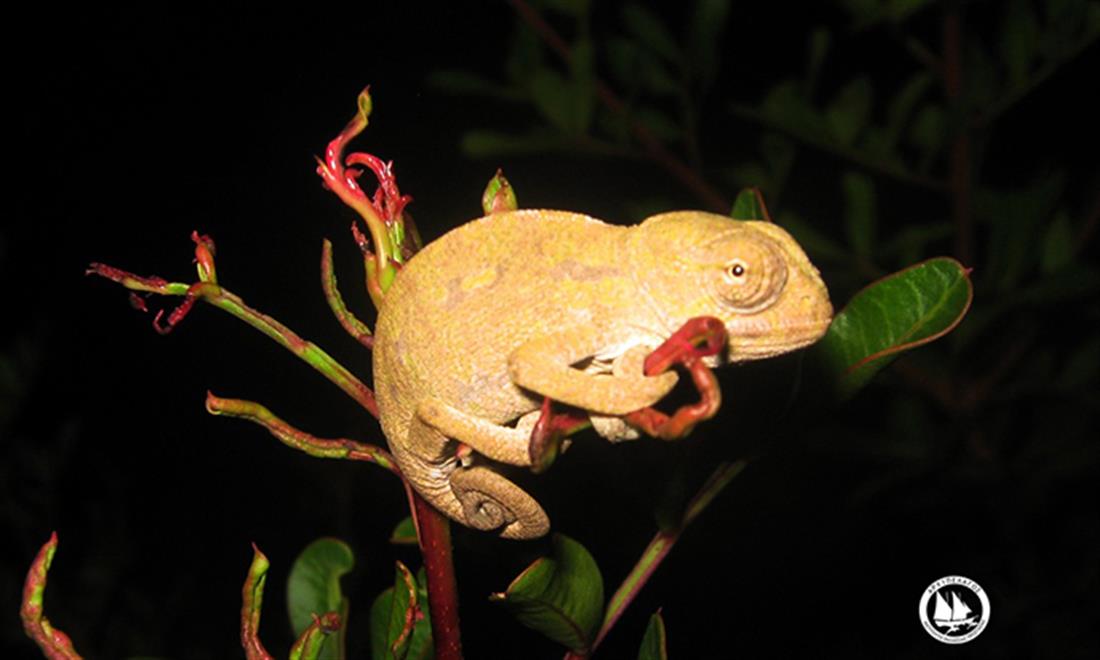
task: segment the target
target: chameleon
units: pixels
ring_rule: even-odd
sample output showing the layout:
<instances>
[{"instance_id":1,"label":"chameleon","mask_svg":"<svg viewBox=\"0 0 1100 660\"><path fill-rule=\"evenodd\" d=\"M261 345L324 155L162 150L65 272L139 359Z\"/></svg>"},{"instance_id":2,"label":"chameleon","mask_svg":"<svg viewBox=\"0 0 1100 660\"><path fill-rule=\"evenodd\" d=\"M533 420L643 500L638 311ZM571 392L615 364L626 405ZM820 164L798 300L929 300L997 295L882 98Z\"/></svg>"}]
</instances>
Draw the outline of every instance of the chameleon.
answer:
<instances>
[{"instance_id":1,"label":"chameleon","mask_svg":"<svg viewBox=\"0 0 1100 660\"><path fill-rule=\"evenodd\" d=\"M638 434L621 417L660 401L678 382L675 370L648 377L643 372L644 357L692 317L715 316L725 325L729 342L711 366L768 358L812 344L826 332L833 312L825 284L799 244L780 226L764 221L740 221L712 213L685 211L662 213L633 226L612 225L579 213L554 210L518 210L491 214L453 229L417 252L402 268L381 303L375 330L373 375L382 429L396 462L412 488L445 515L461 524L515 539L537 538L549 532L549 518L534 498L498 472L500 465L530 466L529 440L544 397L587 411L597 433L612 441L636 438Z\"/></svg>"}]
</instances>

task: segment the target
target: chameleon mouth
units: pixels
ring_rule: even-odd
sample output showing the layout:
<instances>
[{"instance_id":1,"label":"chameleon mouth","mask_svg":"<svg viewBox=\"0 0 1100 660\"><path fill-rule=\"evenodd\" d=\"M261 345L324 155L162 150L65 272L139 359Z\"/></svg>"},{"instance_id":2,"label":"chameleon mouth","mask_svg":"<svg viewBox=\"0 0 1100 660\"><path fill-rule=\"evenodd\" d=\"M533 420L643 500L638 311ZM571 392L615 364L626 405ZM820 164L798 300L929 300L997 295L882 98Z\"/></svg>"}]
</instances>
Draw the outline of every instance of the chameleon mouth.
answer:
<instances>
[{"instance_id":1,"label":"chameleon mouth","mask_svg":"<svg viewBox=\"0 0 1100 660\"><path fill-rule=\"evenodd\" d=\"M778 323L760 318L735 318L726 324L730 339L725 361L736 362L769 357L804 348L815 343L823 337L831 323L831 306L828 315L820 314L794 319L787 318Z\"/></svg>"}]
</instances>

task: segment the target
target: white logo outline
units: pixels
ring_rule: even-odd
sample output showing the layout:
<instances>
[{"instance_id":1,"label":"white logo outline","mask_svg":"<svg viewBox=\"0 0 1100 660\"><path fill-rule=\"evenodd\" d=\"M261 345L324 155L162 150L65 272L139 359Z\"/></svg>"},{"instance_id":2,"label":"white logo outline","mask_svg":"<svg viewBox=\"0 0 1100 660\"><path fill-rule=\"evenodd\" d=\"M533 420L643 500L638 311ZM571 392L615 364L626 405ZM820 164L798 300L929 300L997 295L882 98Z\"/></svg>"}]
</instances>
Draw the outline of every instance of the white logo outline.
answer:
<instances>
[{"instance_id":1,"label":"white logo outline","mask_svg":"<svg viewBox=\"0 0 1100 660\"><path fill-rule=\"evenodd\" d=\"M936 580L924 590L919 606L919 617L925 631L936 640L946 644L963 644L976 638L985 628L989 621L991 610L988 594L974 581L963 576L951 575ZM935 597L934 612L929 615L930 603ZM971 605L980 603L980 610L976 610ZM969 591L969 597L960 595Z\"/></svg>"}]
</instances>

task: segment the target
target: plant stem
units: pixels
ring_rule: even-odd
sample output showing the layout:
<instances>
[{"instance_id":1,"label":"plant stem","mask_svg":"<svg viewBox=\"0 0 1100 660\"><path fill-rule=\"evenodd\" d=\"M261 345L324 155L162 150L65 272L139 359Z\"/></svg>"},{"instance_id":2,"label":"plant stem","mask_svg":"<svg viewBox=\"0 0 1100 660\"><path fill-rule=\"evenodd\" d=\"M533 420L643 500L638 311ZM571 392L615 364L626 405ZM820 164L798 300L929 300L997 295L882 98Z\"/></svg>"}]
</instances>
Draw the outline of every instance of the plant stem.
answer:
<instances>
[{"instance_id":1,"label":"plant stem","mask_svg":"<svg viewBox=\"0 0 1100 660\"><path fill-rule=\"evenodd\" d=\"M174 296L183 296L186 300L170 314L166 327L156 326L159 332L168 332L189 312L195 301L202 300L236 317L269 337L314 368L377 418L378 411L373 392L355 376L318 346L302 338L278 321L247 306L240 297L212 282L201 282L190 285L168 281L154 277L142 277L102 264L92 263L87 272L107 278L131 290ZM155 323L161 318L158 314Z\"/></svg>"},{"instance_id":2,"label":"plant stem","mask_svg":"<svg viewBox=\"0 0 1100 660\"><path fill-rule=\"evenodd\" d=\"M50 660L81 660L81 656L76 652L69 637L63 632L53 627L44 615L44 596L49 568L55 553L58 541L56 532L52 532L50 539L40 549L27 574L24 586L21 613L24 631L38 646L44 656Z\"/></svg>"},{"instance_id":3,"label":"plant stem","mask_svg":"<svg viewBox=\"0 0 1100 660\"><path fill-rule=\"evenodd\" d=\"M608 602L601 628L588 653L583 655L570 651L564 656L564 660L581 660L591 656L669 553L685 529L746 466L748 461L721 464L711 475L688 504L678 526L672 529L658 531L646 548L638 561Z\"/></svg>"},{"instance_id":4,"label":"plant stem","mask_svg":"<svg viewBox=\"0 0 1100 660\"><path fill-rule=\"evenodd\" d=\"M955 257L969 266L972 260L973 226L971 208L971 127L969 121L965 121L963 115L967 110L962 105L963 72L962 57L962 21L961 10L956 2L948 3L942 26L943 50L943 69L945 92L949 105L957 115L956 131L950 147L948 185L951 198L951 211L955 230Z\"/></svg>"},{"instance_id":5,"label":"plant stem","mask_svg":"<svg viewBox=\"0 0 1100 660\"><path fill-rule=\"evenodd\" d=\"M417 527L420 547L427 579L433 641L436 660L462 660L462 652L458 608L457 584L455 574L449 520L412 489L408 489L411 507Z\"/></svg>"}]
</instances>

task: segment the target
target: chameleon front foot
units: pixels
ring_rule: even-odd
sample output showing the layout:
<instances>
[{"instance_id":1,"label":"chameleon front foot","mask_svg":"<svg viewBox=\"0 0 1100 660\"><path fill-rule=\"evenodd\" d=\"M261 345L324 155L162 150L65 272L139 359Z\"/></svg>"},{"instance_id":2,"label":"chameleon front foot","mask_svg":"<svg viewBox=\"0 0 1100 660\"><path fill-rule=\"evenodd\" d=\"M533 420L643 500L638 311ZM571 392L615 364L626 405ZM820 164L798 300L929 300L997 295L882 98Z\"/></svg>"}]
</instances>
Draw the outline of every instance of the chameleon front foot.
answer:
<instances>
[{"instance_id":1,"label":"chameleon front foot","mask_svg":"<svg viewBox=\"0 0 1100 660\"><path fill-rule=\"evenodd\" d=\"M477 529L488 531L499 530L500 537L515 539L529 539L544 536L549 530L549 519L539 504L528 494L506 478L489 469L483 467L457 468L450 476L450 484L453 492L461 504L464 524Z\"/></svg>"}]
</instances>

